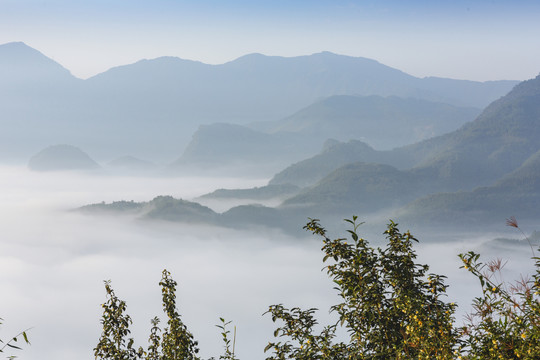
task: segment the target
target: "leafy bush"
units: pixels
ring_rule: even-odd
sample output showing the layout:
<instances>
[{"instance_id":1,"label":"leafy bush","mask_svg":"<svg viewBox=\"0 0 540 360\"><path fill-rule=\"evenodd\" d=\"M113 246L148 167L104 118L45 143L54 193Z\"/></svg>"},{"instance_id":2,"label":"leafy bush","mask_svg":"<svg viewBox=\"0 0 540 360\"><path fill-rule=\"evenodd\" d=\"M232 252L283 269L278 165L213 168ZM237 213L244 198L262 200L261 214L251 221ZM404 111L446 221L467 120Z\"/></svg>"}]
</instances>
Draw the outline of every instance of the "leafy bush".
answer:
<instances>
[{"instance_id":1,"label":"leafy bush","mask_svg":"<svg viewBox=\"0 0 540 360\"><path fill-rule=\"evenodd\" d=\"M540 359L540 259L533 254L537 270L530 280L525 278L512 285L495 279L502 269L502 260L497 260L483 264L474 252L460 255L466 269L480 281L483 295L474 300L472 312L467 323L460 328L454 324L455 303L444 302L447 287L444 283L445 276L429 273L429 266L415 263L417 256L412 244L419 241L408 232L403 233L398 230L397 224L391 221L385 232L387 243L385 248L372 248L365 239L358 236L357 217L352 217L349 241L344 238L330 239L318 220L312 220L303 228L322 237L325 267L342 301L330 308L337 316L337 322L319 329L314 309L287 308L281 304L270 306L267 312L278 325L274 333L275 339L266 346L265 352L271 352L267 360L434 359ZM126 304L115 296L109 282L105 283L107 297L102 318L103 332L94 351L96 359L121 360L143 359L148 360L199 360L197 343L182 321L176 308L175 293L177 284L164 269L161 282L163 307L168 320L166 329L160 330L158 318L153 318L148 349L134 348L129 329L131 318L125 314ZM229 339L228 322L222 319L218 327L222 332L224 351L219 360L238 360L234 355L235 339ZM337 341L337 328L344 328L348 335L347 341ZM519 229L514 218L509 224Z\"/></svg>"},{"instance_id":2,"label":"leafy bush","mask_svg":"<svg viewBox=\"0 0 540 360\"><path fill-rule=\"evenodd\" d=\"M134 348L134 338L125 339L130 333L129 327L132 323L130 316L125 314L126 303L118 298L110 285L110 281L104 282L107 294L107 300L102 306L104 310L101 321L103 329L100 339L94 351L95 359L114 360L135 360L139 359L152 360L195 360L199 359L196 354L198 353L197 342L193 340L193 336L184 325L176 308L176 297L175 293L177 284L170 276L168 271L164 269L161 281L163 308L168 320L161 336L159 334L161 330L158 325L160 321L157 317L151 320L152 327L149 339L150 344L146 352L142 347Z\"/></svg>"},{"instance_id":3,"label":"leafy bush","mask_svg":"<svg viewBox=\"0 0 540 360\"><path fill-rule=\"evenodd\" d=\"M536 267L536 273L530 278L523 277L514 283L504 282L502 276L503 260L497 259L484 263L479 261L480 255L473 252L459 255L463 262L463 267L479 279L482 290L482 296L473 299L473 309L468 318L468 323L460 329L462 337L461 353L466 354L463 358L472 359L540 359L540 258L535 255L534 250L531 246ZM507 225L520 229L514 217L507 221Z\"/></svg>"},{"instance_id":4,"label":"leafy bush","mask_svg":"<svg viewBox=\"0 0 540 360\"><path fill-rule=\"evenodd\" d=\"M456 306L451 303L445 303L441 298L445 293L444 276L427 273L428 266L414 263L416 256L411 244L417 241L409 232L401 233L392 221L385 232L389 243L385 249L375 249L369 246L368 242L357 235L356 217L349 221L353 228L349 231L352 243L343 238L332 240L326 236L326 232L315 219L310 221L305 228L323 237L324 261L333 261L326 268L329 276L333 279L342 301L330 308L340 316L337 324L325 327L320 334L314 335L311 330L316 323L313 317L314 308L304 311L297 309L287 310L281 305L269 307L273 321L281 320L284 324L275 331L276 337L291 339L284 342L271 342L266 349L275 353L267 359L412 359L447 359L452 357L458 345L458 333L453 327L453 316ZM349 335L349 342L332 343L337 326L345 326Z\"/></svg>"}]
</instances>

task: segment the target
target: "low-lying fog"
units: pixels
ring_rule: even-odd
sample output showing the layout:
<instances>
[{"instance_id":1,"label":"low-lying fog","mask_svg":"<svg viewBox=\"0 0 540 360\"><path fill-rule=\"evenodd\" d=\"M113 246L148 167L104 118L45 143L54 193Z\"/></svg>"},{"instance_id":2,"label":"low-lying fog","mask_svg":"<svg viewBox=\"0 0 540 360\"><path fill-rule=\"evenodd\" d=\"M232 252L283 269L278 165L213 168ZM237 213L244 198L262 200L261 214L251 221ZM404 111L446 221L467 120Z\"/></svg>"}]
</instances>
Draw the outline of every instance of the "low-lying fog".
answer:
<instances>
[{"instance_id":1,"label":"low-lying fog","mask_svg":"<svg viewBox=\"0 0 540 360\"><path fill-rule=\"evenodd\" d=\"M282 303L289 307L295 306L320 308L319 318L324 322L329 319L327 308L338 300L322 268L319 239L313 238L296 239L274 230L251 232L191 225L139 221L126 217L90 216L68 211L79 206L102 201L124 200L147 201L158 195L172 195L178 198L191 199L219 188L238 188L264 185L268 179L202 178L154 178L112 177L66 173L33 173L23 168L1 167L0 238L0 316L5 320L0 330L0 338L5 340L19 331L31 327L29 334L32 345L16 353L21 359L42 360L90 360L100 334L101 303L105 301L103 280L110 279L118 296L127 302L128 312L133 319L132 334L137 344L146 347L151 318L157 315L162 318L159 283L162 269L167 268L179 284L177 293L179 309L184 321L199 342L203 358L222 355L221 335L215 326L221 316L237 325L236 353L242 360L265 359L263 349L272 336L274 327L269 316L261 316L271 304ZM493 238L498 234L486 234L480 237L456 236L453 242L432 244L426 238L419 249L421 263L429 263L433 272L448 275L450 285L450 300L459 302L462 315L478 289L476 281L463 270L456 255ZM531 272L530 250L522 249L512 253L509 248L502 256L510 259L508 279L523 271Z\"/></svg>"}]
</instances>

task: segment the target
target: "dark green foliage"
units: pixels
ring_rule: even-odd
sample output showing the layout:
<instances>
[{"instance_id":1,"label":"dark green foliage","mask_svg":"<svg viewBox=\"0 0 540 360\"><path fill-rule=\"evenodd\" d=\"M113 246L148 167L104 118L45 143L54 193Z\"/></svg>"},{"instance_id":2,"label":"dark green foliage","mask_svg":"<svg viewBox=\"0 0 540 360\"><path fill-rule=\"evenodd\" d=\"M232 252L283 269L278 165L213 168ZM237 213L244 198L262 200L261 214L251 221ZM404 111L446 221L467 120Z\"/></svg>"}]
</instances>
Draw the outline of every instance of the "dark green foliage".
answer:
<instances>
[{"instance_id":1,"label":"dark green foliage","mask_svg":"<svg viewBox=\"0 0 540 360\"><path fill-rule=\"evenodd\" d=\"M300 359L304 360L335 359L346 359L348 352L347 346L341 342L335 344L331 341L335 338L336 325L331 325L324 328L319 334L315 334L313 329L318 323L314 316L315 309L302 310L298 308L287 309L281 305L271 305L267 313L270 313L274 322L278 320L284 323L283 326L277 328L274 332L274 336L278 338L287 338L291 341L283 341L271 342L265 347L265 352L272 350L275 354L266 359Z\"/></svg>"},{"instance_id":2,"label":"dark green foliage","mask_svg":"<svg viewBox=\"0 0 540 360\"><path fill-rule=\"evenodd\" d=\"M106 281L105 286L107 297L107 301L102 305L103 311L101 322L103 330L96 348L94 348L94 355L96 359L111 360L134 360L142 358L143 352L142 348L135 349L133 338L126 339L130 332L129 327L132 323L131 317L125 313L127 307L126 303L118 298L110 285L110 281Z\"/></svg>"},{"instance_id":3,"label":"dark green foliage","mask_svg":"<svg viewBox=\"0 0 540 360\"><path fill-rule=\"evenodd\" d=\"M231 346L231 340L229 337L230 331L226 328L232 321L226 321L222 318L220 318L221 324L215 326L221 330L222 339L224 343L224 350L225 350L224 354L219 357L220 360L238 360L235 355L236 330L236 325L234 328L234 332Z\"/></svg>"},{"instance_id":4,"label":"dark green foliage","mask_svg":"<svg viewBox=\"0 0 540 360\"><path fill-rule=\"evenodd\" d=\"M280 305L269 307L273 321L280 320L286 324L276 330L275 336L288 338L293 341L270 343L266 350L273 350L274 355L267 359L408 359L412 358L427 359L447 359L452 357L457 346L458 337L453 325L454 304L445 303L441 298L445 293L444 276L428 274L428 266L414 263L416 255L411 246L416 240L409 232L401 233L392 221L385 233L389 242L385 249L374 249L357 234L358 225L355 217L349 221L353 227L350 231L351 243L342 238L333 240L326 236L326 232L315 219L306 225L306 229L323 237L324 261L332 261L326 268L335 285L343 302L332 306L331 311L337 313L339 320L336 325L325 327L319 335L313 335L313 327L317 322L313 317L314 309L303 311L296 308L289 310ZM345 327L350 337L347 343L332 343L337 325Z\"/></svg>"},{"instance_id":5,"label":"dark green foliage","mask_svg":"<svg viewBox=\"0 0 540 360\"><path fill-rule=\"evenodd\" d=\"M144 351L142 347L135 349L133 338L127 338L130 333L129 327L132 323L131 317L125 313L127 307L125 302L117 297L112 288L109 281L104 282L107 294L107 300L102 306L104 310L101 322L103 330L94 352L96 359L111 360L135 360L139 359L150 360L199 360L197 343L181 319L176 307L176 288L177 284L171 277L168 271L164 269L160 284L162 291L163 310L167 319L167 325L162 331L159 327L160 320L156 317L151 320L152 327L150 332L148 350Z\"/></svg>"},{"instance_id":6,"label":"dark green foliage","mask_svg":"<svg viewBox=\"0 0 540 360\"><path fill-rule=\"evenodd\" d=\"M188 331L186 326L182 321L176 307L176 287L177 283L170 277L170 273L164 269L161 282L159 283L162 288L162 293L163 309L168 318L167 325L163 332L161 345L162 351L161 359L166 360L195 360L199 358L195 355L198 353L197 342L193 340L193 335Z\"/></svg>"},{"instance_id":7,"label":"dark green foliage","mask_svg":"<svg viewBox=\"0 0 540 360\"><path fill-rule=\"evenodd\" d=\"M160 321L158 317L154 317L151 321L152 326L148 342L150 344L147 351L146 360L159 360L160 356L161 338L159 334L161 330L158 325Z\"/></svg>"},{"instance_id":8,"label":"dark green foliage","mask_svg":"<svg viewBox=\"0 0 540 360\"><path fill-rule=\"evenodd\" d=\"M427 265L417 264L413 244L418 241L409 232L401 233L395 223L390 221L385 232L387 244L384 248L372 248L367 241L359 236L357 217L347 221L350 225L349 238L330 239L317 220L311 220L304 228L322 237L325 268L342 301L329 309L337 316L337 322L321 327L315 316L316 309L287 308L281 304L270 306L267 312L279 325L274 332L275 340L268 343L264 351L271 353L267 360L289 360L432 359L540 359L540 258L533 255L537 271L530 279L524 278L513 285L494 276L502 271L502 260L497 260L483 264L474 252L460 255L466 269L479 279L483 295L474 300L472 312L466 325L460 328L454 325L455 304L444 302L447 287L444 283L445 276L430 273ZM133 348L133 339L127 339L131 318L125 314L126 304L115 296L109 282L105 283L108 299L103 306L103 332L95 351L96 359L119 360L199 360L197 343L181 319L176 307L176 283L165 269L161 281L163 308L167 318L167 326L161 334L158 318L153 318L148 350ZM217 325L221 332L225 350L219 360L238 360L235 354L236 327L232 340L227 326L231 323L220 318L221 324ZM341 328L347 333L346 340L339 341L337 334ZM513 216L506 224L519 228Z\"/></svg>"}]
</instances>

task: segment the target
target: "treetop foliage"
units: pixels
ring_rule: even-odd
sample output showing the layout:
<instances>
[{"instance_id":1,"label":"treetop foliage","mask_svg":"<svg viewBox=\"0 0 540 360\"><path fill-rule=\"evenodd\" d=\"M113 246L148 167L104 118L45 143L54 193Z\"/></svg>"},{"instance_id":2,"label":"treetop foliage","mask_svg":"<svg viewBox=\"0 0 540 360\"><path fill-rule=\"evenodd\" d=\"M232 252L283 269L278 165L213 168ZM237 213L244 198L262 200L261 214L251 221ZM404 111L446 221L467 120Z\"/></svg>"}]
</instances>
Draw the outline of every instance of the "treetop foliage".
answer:
<instances>
[{"instance_id":1,"label":"treetop foliage","mask_svg":"<svg viewBox=\"0 0 540 360\"><path fill-rule=\"evenodd\" d=\"M283 304L273 305L266 312L277 325L274 335L275 339L266 345L267 360L286 360L439 359L540 359L540 259L533 254L536 267L536 273L515 283L504 282L500 276L504 262L499 259L484 264L479 261L480 256L472 252L460 255L465 268L480 281L483 295L474 299L471 313L464 326L456 326L454 316L457 305L446 300L445 276L431 273L428 265L416 263L414 244L419 241L409 232L401 232L396 223L390 221L385 232L387 242L385 248L375 248L358 235L359 221L354 217L349 220L348 238L330 239L317 219L311 219L304 228L323 239L323 260L327 274L333 281L341 300L329 310L337 315L337 322L320 327L316 315L317 309L286 308ZM161 331L158 318L152 318L148 349L134 348L129 329L131 318L125 314L126 304L116 296L109 283L105 282L107 300L102 306L104 310L102 318L103 332L94 351L96 359L121 360L143 359L148 360L199 360L197 343L183 322L177 309L175 293L177 284L164 269L161 281L163 308L168 325ZM219 360L238 360L235 354L236 328L232 341L227 327L230 323L221 318L219 327L224 344L224 353ZM345 329L347 334L344 340L337 336L338 329ZM508 224L519 229L513 218Z\"/></svg>"}]
</instances>

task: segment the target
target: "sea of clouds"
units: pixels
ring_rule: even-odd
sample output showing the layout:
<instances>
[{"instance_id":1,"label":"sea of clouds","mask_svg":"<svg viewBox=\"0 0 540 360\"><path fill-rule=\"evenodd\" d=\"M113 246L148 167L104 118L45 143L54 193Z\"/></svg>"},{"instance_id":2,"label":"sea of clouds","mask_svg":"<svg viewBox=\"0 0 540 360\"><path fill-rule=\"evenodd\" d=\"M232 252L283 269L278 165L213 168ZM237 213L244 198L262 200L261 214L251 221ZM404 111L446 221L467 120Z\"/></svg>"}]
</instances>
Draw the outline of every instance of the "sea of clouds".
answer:
<instances>
[{"instance_id":1,"label":"sea of clouds","mask_svg":"<svg viewBox=\"0 0 540 360\"><path fill-rule=\"evenodd\" d=\"M167 268L178 283L178 307L184 321L198 341L204 358L222 355L221 337L216 326L222 316L237 326L236 353L240 358L248 360L265 359L263 349L272 336L275 326L268 315L263 316L269 305L282 303L289 307L319 308L321 324L334 320L327 309L339 300L323 268L320 240L312 237L296 238L272 229L245 231L197 225L145 221L127 216L88 216L72 210L85 204L118 200L147 201L158 195L171 195L189 200L219 188L242 188L265 185L267 179L180 177L135 177L69 173L33 173L23 167L0 167L0 314L5 322L0 328L0 339L6 339L27 328L32 328L28 333L32 344L16 354L23 360L91 360L100 334L101 305L105 300L103 280L111 280L117 295L126 302L133 321L132 332L136 344L146 347L151 318L157 315L163 319L159 282L162 270ZM449 276L449 301L458 301L462 308L457 316L460 322L472 297L479 294L476 280L459 268L458 253L483 246L498 234L494 233L447 236L444 241L422 243L418 248L420 263L430 263L432 271ZM506 248L500 254L508 259L508 279L532 269L529 250ZM216 210L222 211L225 207L222 202Z\"/></svg>"}]
</instances>

